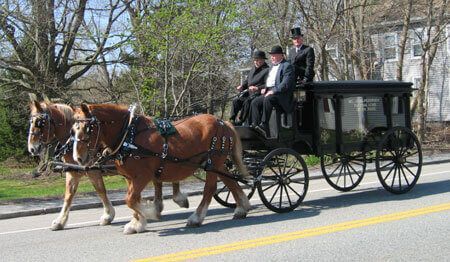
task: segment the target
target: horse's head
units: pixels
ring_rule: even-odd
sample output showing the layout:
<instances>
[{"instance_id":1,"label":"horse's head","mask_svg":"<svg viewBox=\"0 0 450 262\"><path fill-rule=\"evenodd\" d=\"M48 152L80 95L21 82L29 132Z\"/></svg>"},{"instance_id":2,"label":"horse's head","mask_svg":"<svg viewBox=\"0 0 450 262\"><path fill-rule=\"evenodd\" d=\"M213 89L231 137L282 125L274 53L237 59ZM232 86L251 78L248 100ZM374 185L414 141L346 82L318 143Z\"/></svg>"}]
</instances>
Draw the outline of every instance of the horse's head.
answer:
<instances>
[{"instance_id":1,"label":"horse's head","mask_svg":"<svg viewBox=\"0 0 450 262\"><path fill-rule=\"evenodd\" d=\"M79 163L79 164L84 165L90 160L90 152L98 153L99 149L100 127L100 123L97 119L92 113L91 110L87 104L81 104L80 108L76 109L74 117L75 118L75 122L72 127L72 134L74 138L73 155L73 159Z\"/></svg>"},{"instance_id":2,"label":"horse's head","mask_svg":"<svg viewBox=\"0 0 450 262\"><path fill-rule=\"evenodd\" d=\"M34 94L30 94L30 125L28 137L28 150L32 156L38 156L41 152L45 146L52 142L55 138L54 127L52 124L51 113L48 108L47 103L43 102L38 102Z\"/></svg>"},{"instance_id":3,"label":"horse's head","mask_svg":"<svg viewBox=\"0 0 450 262\"><path fill-rule=\"evenodd\" d=\"M74 118L75 122L72 127L72 134L74 138L73 155L74 160L83 165L87 165L95 156L99 157L103 154L106 154L115 148L121 146L122 130L129 118L129 112L126 107L120 105L108 104L97 104L91 105L83 104L75 110Z\"/></svg>"}]
</instances>

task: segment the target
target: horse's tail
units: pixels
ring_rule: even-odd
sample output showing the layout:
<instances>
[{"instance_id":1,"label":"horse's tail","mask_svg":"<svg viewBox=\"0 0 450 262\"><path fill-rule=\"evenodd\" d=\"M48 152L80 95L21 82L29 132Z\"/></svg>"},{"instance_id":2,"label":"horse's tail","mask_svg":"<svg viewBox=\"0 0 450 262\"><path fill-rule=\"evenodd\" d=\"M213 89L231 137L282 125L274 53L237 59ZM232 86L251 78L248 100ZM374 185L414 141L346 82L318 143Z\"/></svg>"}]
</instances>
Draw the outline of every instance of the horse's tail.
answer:
<instances>
[{"instance_id":1,"label":"horse's tail","mask_svg":"<svg viewBox=\"0 0 450 262\"><path fill-rule=\"evenodd\" d=\"M227 126L228 126L232 133L233 141L233 145L232 152L231 156L234 163L237 167L239 171L239 172L243 177L250 176L250 175L246 167L243 162L242 151L242 144L240 138L240 137L234 127L230 122L225 122Z\"/></svg>"}]
</instances>

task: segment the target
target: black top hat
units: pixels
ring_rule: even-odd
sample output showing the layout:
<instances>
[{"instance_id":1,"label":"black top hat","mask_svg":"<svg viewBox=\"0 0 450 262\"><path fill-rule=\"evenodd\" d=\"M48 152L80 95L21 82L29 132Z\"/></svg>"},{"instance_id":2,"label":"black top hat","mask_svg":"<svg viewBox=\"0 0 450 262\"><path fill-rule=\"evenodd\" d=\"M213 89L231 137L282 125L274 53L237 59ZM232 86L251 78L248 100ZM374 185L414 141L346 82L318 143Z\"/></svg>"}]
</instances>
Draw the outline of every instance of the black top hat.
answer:
<instances>
[{"instance_id":1,"label":"black top hat","mask_svg":"<svg viewBox=\"0 0 450 262\"><path fill-rule=\"evenodd\" d=\"M302 32L301 34L301 29L298 27L294 27L296 28L292 28L291 31L291 38L295 38L301 36L303 36Z\"/></svg>"},{"instance_id":2,"label":"black top hat","mask_svg":"<svg viewBox=\"0 0 450 262\"><path fill-rule=\"evenodd\" d=\"M270 54L284 54L282 47L278 45L275 46L274 45L269 53Z\"/></svg>"},{"instance_id":3,"label":"black top hat","mask_svg":"<svg viewBox=\"0 0 450 262\"><path fill-rule=\"evenodd\" d=\"M265 52L263 51L256 50L254 53L252 58L255 59L265 59L263 60L267 59Z\"/></svg>"}]
</instances>

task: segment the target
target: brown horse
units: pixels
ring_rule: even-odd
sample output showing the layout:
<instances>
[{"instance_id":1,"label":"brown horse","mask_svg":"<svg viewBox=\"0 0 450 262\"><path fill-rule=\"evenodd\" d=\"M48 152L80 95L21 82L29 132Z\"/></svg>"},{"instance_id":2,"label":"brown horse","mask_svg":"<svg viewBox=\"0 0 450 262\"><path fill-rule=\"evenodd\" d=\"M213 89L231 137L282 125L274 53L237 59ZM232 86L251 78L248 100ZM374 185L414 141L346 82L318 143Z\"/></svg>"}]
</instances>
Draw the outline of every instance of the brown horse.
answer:
<instances>
[{"instance_id":1,"label":"brown horse","mask_svg":"<svg viewBox=\"0 0 450 262\"><path fill-rule=\"evenodd\" d=\"M55 142L63 144L67 141L70 135L70 130L74 122L74 110L70 106L62 104L54 104L49 101L38 102L35 95L30 95L30 109L31 113L28 140L28 151L34 156L38 156L46 147ZM51 230L59 230L63 229L67 221L71 204L81 178L84 175L88 176L103 204L104 212L100 220L100 225L106 225L111 223L115 215L115 210L107 196L103 178L104 173L100 171L90 171L88 172L66 172L66 183L64 201L62 209L58 217L52 223ZM162 184L155 181L154 185L155 189L155 195L153 205L150 211L146 214L148 219L159 219L163 208L162 195ZM172 184L173 188L173 199L179 206L187 208L189 204L186 195L180 192L178 182ZM76 163L72 158L72 151L62 157L66 163ZM117 171L110 171L107 175L116 175Z\"/></svg>"},{"instance_id":2,"label":"brown horse","mask_svg":"<svg viewBox=\"0 0 450 262\"><path fill-rule=\"evenodd\" d=\"M243 164L241 143L236 132L231 124L222 122L212 115L204 114L191 117L174 122L176 133L166 138L158 132L154 121L148 117L140 116L136 126L135 145L145 149L148 154L143 156L135 155L126 158L122 161L116 161L116 167L127 180L128 184L128 190L126 200L128 206L134 211L132 220L124 228L124 234L138 233L145 231L146 222L143 208L140 203L141 197L141 192L150 181L162 181L173 182L182 180L191 175L206 162L210 164L209 168L205 168L207 175L202 199L197 209L188 219L187 226L198 226L202 224L212 197L216 190L216 185L218 177L225 183L232 193L237 205L234 214L234 218L245 218L250 207L248 199L235 180L229 178L225 162L229 154L243 176L247 176L248 172ZM75 114L76 121L73 127L74 138L73 157L77 162L83 165L88 165L94 161L91 157L102 151L108 151L119 146L124 137L122 128L129 114L126 107L115 105L90 105L82 104Z\"/></svg>"}]
</instances>

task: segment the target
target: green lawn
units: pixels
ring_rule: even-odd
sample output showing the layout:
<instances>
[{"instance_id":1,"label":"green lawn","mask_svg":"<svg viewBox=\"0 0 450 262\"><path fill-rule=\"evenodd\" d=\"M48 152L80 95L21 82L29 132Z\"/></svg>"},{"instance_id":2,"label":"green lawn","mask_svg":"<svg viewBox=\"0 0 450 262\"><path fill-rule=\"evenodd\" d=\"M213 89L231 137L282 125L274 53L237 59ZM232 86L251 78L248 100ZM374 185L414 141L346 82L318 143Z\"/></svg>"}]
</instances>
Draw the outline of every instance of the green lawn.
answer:
<instances>
[{"instance_id":1,"label":"green lawn","mask_svg":"<svg viewBox=\"0 0 450 262\"><path fill-rule=\"evenodd\" d=\"M31 173L32 168L6 168L0 166L0 201L16 199L42 197L62 197L65 190L65 175L53 174L49 176L43 176L36 178L31 178L30 171ZM122 189L126 189L126 183L124 178L120 176L105 176L104 179L107 190ZM77 192L81 193L88 192L94 192L95 190L87 177L83 177L80 182L80 184Z\"/></svg>"}]
</instances>

